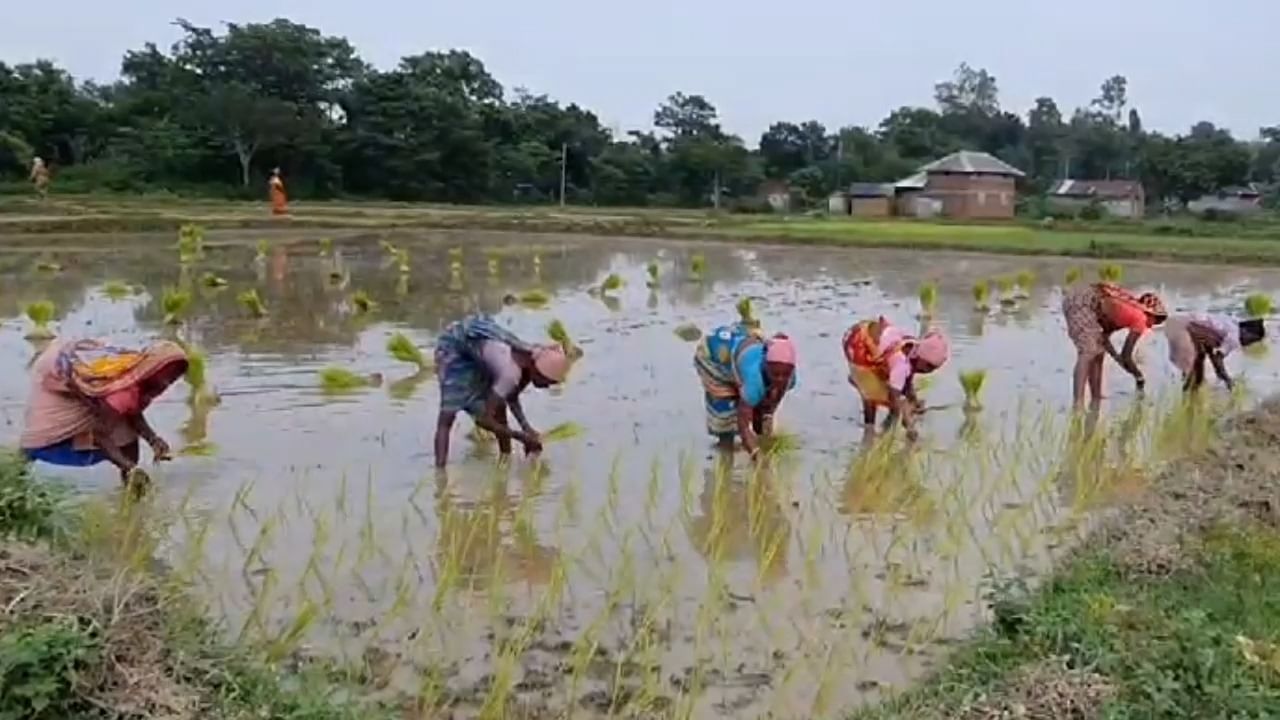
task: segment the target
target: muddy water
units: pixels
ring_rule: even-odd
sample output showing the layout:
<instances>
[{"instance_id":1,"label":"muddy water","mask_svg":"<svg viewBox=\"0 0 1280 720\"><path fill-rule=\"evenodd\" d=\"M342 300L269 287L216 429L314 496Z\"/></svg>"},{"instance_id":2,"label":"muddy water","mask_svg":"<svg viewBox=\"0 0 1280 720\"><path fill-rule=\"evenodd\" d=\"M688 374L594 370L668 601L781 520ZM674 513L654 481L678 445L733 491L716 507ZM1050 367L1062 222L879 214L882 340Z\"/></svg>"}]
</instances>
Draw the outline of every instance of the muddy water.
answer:
<instances>
[{"instance_id":1,"label":"muddy water","mask_svg":"<svg viewBox=\"0 0 1280 720\"><path fill-rule=\"evenodd\" d=\"M58 240L47 253L23 244L0 254L0 291L9 309L38 298L57 302L59 333L140 340L164 333L158 297L166 286L192 285L197 298L179 334L205 349L220 405L195 411L180 385L153 407L152 422L179 449L197 450L157 470L161 502L172 508L171 564L188 574L230 633L365 665L382 693L472 716L505 704L578 714L810 717L874 700L927 672L952 642L982 620L986 579L1041 570L1076 537L1092 512L1116 500L1132 477L1124 473L1082 473L1064 453L1071 350L1058 310L1060 281L1071 262L932 253L690 245L626 239L434 234L390 238L411 252L412 272L401 277L373 237L339 237L334 257L322 257L315 239L275 240L265 260L254 260L256 237L218 236L185 277L166 238L131 237ZM448 472L433 472L429 447L438 395L434 381L387 357L385 339L400 330L426 349L446 322L476 310L492 312L521 336L537 340L552 317L562 320L587 353L562 391L530 394L524 405L537 427L575 421L585 433L549 446L542 463L495 464L490 444L467 437L468 421L458 423ZM685 322L707 329L731 321L742 296L751 296L766 329L788 332L800 348L799 384L778 415L799 446L760 469L718 462L704 433L700 386L690 364L694 346L673 334ZM917 448L864 443L839 343L850 322L879 314L916 327L917 287L937 280L942 295L934 321L954 338L953 361L926 386L929 412ZM1176 309L1236 309L1244 293L1280 287L1280 272L1128 263L1126 285L1159 289ZM1108 468L1128 453L1157 454L1157 401L1136 401L1130 380L1108 368L1108 407L1118 439ZM0 325L0 391L7 441L19 432L32 345L23 339L28 322L15 314ZM1029 298L985 314L972 310L972 282L1026 268L1039 276ZM334 396L320 390L316 372L331 364L385 377L382 386ZM1233 358L1230 365L1259 396L1280 383L1275 353ZM1141 361L1154 387L1173 385L1162 336L1144 341ZM988 369L982 412L965 415L957 371ZM246 319L234 296L256 286L271 314L264 320ZM553 296L543 309L504 305L504 296L538 287ZM89 489L113 490L111 471L57 473ZM612 271L627 285L607 299L590 290ZM368 317L356 313L348 298L365 290L380 306ZM103 285L115 279L137 287L136 294L111 300ZM689 281L695 253L706 255L706 278ZM226 290L200 287L207 271L231 281ZM41 257L64 265L58 275L35 271ZM659 287L646 288L645 265L660 267Z\"/></svg>"}]
</instances>

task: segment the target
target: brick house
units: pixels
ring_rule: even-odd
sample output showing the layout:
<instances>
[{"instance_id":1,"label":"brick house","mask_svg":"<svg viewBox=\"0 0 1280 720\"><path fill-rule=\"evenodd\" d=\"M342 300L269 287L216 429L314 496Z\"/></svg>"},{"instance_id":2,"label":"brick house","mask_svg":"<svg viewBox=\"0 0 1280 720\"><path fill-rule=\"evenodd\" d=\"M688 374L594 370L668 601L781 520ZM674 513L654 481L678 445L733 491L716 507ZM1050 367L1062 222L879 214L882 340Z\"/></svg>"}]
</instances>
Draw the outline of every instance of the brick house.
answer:
<instances>
[{"instance_id":1,"label":"brick house","mask_svg":"<svg viewBox=\"0 0 1280 720\"><path fill-rule=\"evenodd\" d=\"M850 215L860 217L887 217L893 214L894 200L894 185L877 183L853 183L845 190L833 194L829 201L829 211L833 214Z\"/></svg>"},{"instance_id":2,"label":"brick house","mask_svg":"<svg viewBox=\"0 0 1280 720\"><path fill-rule=\"evenodd\" d=\"M957 219L1004 219L1014 217L1017 197L1016 181L1026 176L1023 172L987 153L963 150L922 166L916 174L895 184L896 205L900 214L918 217L940 216Z\"/></svg>"},{"instance_id":3,"label":"brick house","mask_svg":"<svg viewBox=\"0 0 1280 720\"><path fill-rule=\"evenodd\" d=\"M1067 179L1057 182L1050 190L1047 196L1051 210L1068 212L1074 214L1095 201L1099 203L1106 214L1113 217L1133 219L1142 218L1145 212L1145 196L1143 187L1140 182L1129 180L1084 180Z\"/></svg>"}]
</instances>

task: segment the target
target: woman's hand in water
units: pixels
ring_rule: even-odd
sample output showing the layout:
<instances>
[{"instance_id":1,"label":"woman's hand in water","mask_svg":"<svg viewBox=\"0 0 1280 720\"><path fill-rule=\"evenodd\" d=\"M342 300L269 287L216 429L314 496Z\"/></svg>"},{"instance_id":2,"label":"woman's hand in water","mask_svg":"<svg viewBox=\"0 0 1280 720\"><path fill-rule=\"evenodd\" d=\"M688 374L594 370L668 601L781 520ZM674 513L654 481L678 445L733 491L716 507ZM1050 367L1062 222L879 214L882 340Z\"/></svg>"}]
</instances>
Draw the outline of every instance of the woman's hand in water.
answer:
<instances>
[{"instance_id":1,"label":"woman's hand in water","mask_svg":"<svg viewBox=\"0 0 1280 720\"><path fill-rule=\"evenodd\" d=\"M543 447L539 433L531 430L520 434L519 439L524 446L526 455L532 456L539 454L543 451Z\"/></svg>"},{"instance_id":2,"label":"woman's hand in water","mask_svg":"<svg viewBox=\"0 0 1280 720\"><path fill-rule=\"evenodd\" d=\"M172 460L173 458L171 449L167 442L156 435L148 441L152 448L155 462Z\"/></svg>"}]
</instances>

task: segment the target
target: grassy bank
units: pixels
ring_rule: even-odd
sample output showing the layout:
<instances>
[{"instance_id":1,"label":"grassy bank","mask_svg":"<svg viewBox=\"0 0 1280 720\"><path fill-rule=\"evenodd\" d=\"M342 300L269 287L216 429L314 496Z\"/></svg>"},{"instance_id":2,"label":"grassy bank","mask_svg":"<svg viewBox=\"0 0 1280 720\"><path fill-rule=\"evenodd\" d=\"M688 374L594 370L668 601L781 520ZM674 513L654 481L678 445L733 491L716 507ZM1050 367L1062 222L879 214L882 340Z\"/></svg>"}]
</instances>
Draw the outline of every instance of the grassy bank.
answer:
<instances>
[{"instance_id":1,"label":"grassy bank","mask_svg":"<svg viewBox=\"0 0 1280 720\"><path fill-rule=\"evenodd\" d=\"M319 720L391 717L390 711L355 701L347 679L330 668L291 659L269 666L254 649L227 646L183 591L154 565L155 534L146 518L145 503L106 500L75 503L67 492L34 480L17 457L0 455L0 690L0 718L48 719L79 718L303 718Z\"/></svg>"},{"instance_id":2,"label":"grassy bank","mask_svg":"<svg viewBox=\"0 0 1280 720\"><path fill-rule=\"evenodd\" d=\"M960 649L932 680L885 705L856 715L861 720L900 718L1002 718L1273 717L1280 712L1280 465L1276 441L1280 427L1280 402L1273 401L1237 419L1207 452L1172 466L1155 478L1142 498L1096 534L1066 565L1033 592L1016 583L1002 583L992 591L993 624Z\"/></svg>"},{"instance_id":3,"label":"grassy bank","mask_svg":"<svg viewBox=\"0 0 1280 720\"><path fill-rule=\"evenodd\" d=\"M377 202L296 203L291 218L273 218L263 203L185 200L173 198L109 198L89 197L58 197L46 203L9 199L0 207L0 235L67 233L171 231L183 223L196 222L210 229L346 229L384 231L423 229L484 230L530 233L568 233L868 247L935 249L1013 254L1169 260L1263 265L1280 264L1280 223L1265 219L1229 223L1188 220L1135 223L1070 221L1049 226L1019 221L990 224L966 224L904 220L829 219L822 217L730 216L689 210L520 207L466 207Z\"/></svg>"}]
</instances>

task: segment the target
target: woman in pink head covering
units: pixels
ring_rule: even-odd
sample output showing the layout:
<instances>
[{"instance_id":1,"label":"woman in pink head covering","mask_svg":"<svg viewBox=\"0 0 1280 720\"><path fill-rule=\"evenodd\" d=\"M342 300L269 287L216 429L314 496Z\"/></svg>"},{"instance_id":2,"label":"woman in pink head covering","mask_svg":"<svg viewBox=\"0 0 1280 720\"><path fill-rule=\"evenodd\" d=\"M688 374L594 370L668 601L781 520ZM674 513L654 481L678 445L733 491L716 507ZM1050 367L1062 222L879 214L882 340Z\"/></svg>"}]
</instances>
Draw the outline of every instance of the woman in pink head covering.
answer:
<instances>
[{"instance_id":1,"label":"woman in pink head covering","mask_svg":"<svg viewBox=\"0 0 1280 720\"><path fill-rule=\"evenodd\" d=\"M513 440L521 442L530 456L542 451L541 438L525 415L519 396L529 386L545 388L564 382L571 363L567 355L559 345L542 345L527 343L486 315L475 315L449 324L438 338L434 356L440 385L441 403L434 443L437 468L447 464L451 429L459 411L467 412L478 426L496 435L501 455L510 454ZM519 431L511 428L508 421L508 409L518 423Z\"/></svg>"},{"instance_id":2,"label":"woman in pink head covering","mask_svg":"<svg viewBox=\"0 0 1280 720\"><path fill-rule=\"evenodd\" d=\"M873 427L879 407L889 408L890 422L899 417L909 436L915 437L915 420L920 404L913 383L915 375L933 372L945 364L949 356L949 342L940 331L932 330L917 339L882 317L877 320L859 322L844 335L843 348L850 368L849 381L862 397L864 426Z\"/></svg>"},{"instance_id":3,"label":"woman in pink head covering","mask_svg":"<svg viewBox=\"0 0 1280 720\"><path fill-rule=\"evenodd\" d=\"M694 365L704 388L707 431L718 439L722 449L731 451L736 436L740 437L744 448L754 457L758 451L760 437L771 434L773 416L786 393L795 386L797 354L793 341L785 335L779 334L766 338L756 330L739 323L714 329L699 345L694 358Z\"/></svg>"}]
</instances>

